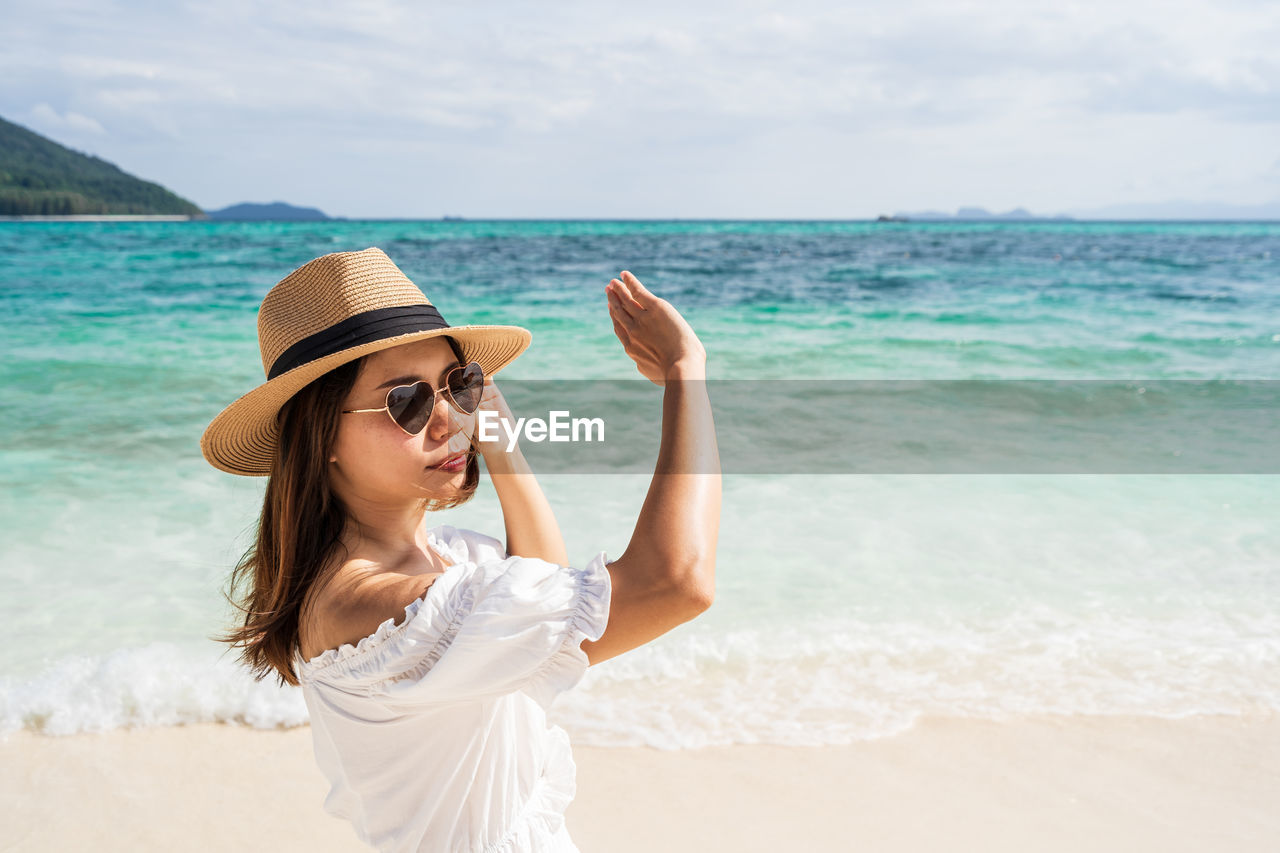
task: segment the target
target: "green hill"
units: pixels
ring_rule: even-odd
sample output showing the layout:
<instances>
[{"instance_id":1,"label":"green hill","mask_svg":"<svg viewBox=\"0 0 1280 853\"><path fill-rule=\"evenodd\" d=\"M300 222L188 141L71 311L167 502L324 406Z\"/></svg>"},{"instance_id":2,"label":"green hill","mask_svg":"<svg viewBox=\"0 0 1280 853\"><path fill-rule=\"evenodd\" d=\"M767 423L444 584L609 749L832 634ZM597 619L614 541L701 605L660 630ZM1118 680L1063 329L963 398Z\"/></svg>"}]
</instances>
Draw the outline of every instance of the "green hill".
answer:
<instances>
[{"instance_id":1,"label":"green hill","mask_svg":"<svg viewBox=\"0 0 1280 853\"><path fill-rule=\"evenodd\" d=\"M182 214L200 217L204 214L196 205L159 185L129 175L107 161L71 150L25 128L0 118L0 215L151 214Z\"/></svg>"}]
</instances>

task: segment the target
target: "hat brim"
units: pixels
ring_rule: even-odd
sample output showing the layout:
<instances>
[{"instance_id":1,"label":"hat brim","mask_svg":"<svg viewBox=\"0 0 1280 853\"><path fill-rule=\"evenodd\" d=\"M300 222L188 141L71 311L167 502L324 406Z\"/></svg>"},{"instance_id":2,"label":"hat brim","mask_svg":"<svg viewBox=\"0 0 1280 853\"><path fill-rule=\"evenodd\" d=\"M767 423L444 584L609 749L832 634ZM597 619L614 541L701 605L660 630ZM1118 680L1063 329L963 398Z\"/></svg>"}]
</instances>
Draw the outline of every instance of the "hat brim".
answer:
<instances>
[{"instance_id":1,"label":"hat brim","mask_svg":"<svg viewBox=\"0 0 1280 853\"><path fill-rule=\"evenodd\" d=\"M308 384L334 368L367 354L424 339L443 336L453 337L460 345L465 358L480 364L486 376L494 376L529 346L532 336L529 330L517 326L471 325L419 331L363 344L311 361L265 382L236 400L213 419L203 433L200 444L205 459L216 468L229 473L247 476L266 476L270 474L277 440L277 414L286 401Z\"/></svg>"}]
</instances>

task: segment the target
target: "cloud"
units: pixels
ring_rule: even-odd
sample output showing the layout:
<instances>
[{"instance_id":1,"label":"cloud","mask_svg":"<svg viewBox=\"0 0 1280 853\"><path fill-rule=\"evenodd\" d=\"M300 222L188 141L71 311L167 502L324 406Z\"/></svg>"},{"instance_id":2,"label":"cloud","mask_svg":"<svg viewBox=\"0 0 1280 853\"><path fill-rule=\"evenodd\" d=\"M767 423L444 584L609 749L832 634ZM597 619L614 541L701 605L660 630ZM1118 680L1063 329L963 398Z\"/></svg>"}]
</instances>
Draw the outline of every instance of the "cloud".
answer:
<instances>
[{"instance_id":1,"label":"cloud","mask_svg":"<svg viewBox=\"0 0 1280 853\"><path fill-rule=\"evenodd\" d=\"M769 192L800 205L789 169L815 172L808 190L815 207L829 207L819 175L862 175L851 188L894 196L892 180L850 165L872 155L884 175L925 174L939 198L893 197L888 209L968 204L1053 208L1110 201L1116 174L1130 171L1136 186L1158 186L1232 154L1224 187L1267 171L1275 156L1266 139L1280 118L1280 71L1271 46L1280 41L1280 5L1239 0L1082 0L1069 4L1026 4L1024 0L867 2L660 0L647 4L493 2L449 5L375 0L318 4L298 0L165 3L116 0L9 0L10 48L0 60L0 113L31 114L39 105L61 119L44 121L51 136L74 115L96 124L116 146L104 151L135 165L184 175L183 157L202 164L195 191L245 194L250 183L320 170L333 177L332 198L302 200L347 215L380 165L431 176L404 183L406 196L421 200L429 186L441 205L465 213L464 194L525 211L551 192L601 205L626 187L656 199L668 174L706 175L702 195L732 212L743 200L723 189L761 180L757 204L767 208ZM1003 168L1006 182L1036 187L1040 197L983 198L963 186L997 183ZM1079 161L1042 177L1045 154ZM672 216L685 204L674 186L667 192ZM451 185L446 170L463 171Z\"/></svg>"},{"instance_id":2,"label":"cloud","mask_svg":"<svg viewBox=\"0 0 1280 853\"><path fill-rule=\"evenodd\" d=\"M595 7L498 4L486 15L469 9L370 1L347 5L347 14L307 3L189 5L142 21L132 4L104 4L116 24L103 31L72 33L70 54L57 62L57 71L90 87L128 82L169 82L191 102L229 100L252 107L341 104L422 119L422 124L474 129L504 124L542 131L616 108L796 120L856 115L864 123L919 117L964 122L1033 102L1067 108L1215 110L1223 92L1261 101L1275 92L1276 68L1262 31L1277 18L1254 9L1233 13L1206 3L1183 3L1182 12L1235 34L1231 52L1206 53L1203 31L1169 23L1174 14L1143 16L1139 5L1086 3L1060 9L1029 9L1024 3L991 2L978 6L908 0L889 9L869 4L710 4L647 13ZM1161 74L1176 68L1183 85L1160 87ZM131 39L124 27L132 18L139 28Z\"/></svg>"},{"instance_id":3,"label":"cloud","mask_svg":"<svg viewBox=\"0 0 1280 853\"><path fill-rule=\"evenodd\" d=\"M29 124L54 135L104 134L105 130L96 120L76 112L68 111L60 115L50 104L41 102L31 108L28 114Z\"/></svg>"},{"instance_id":4,"label":"cloud","mask_svg":"<svg viewBox=\"0 0 1280 853\"><path fill-rule=\"evenodd\" d=\"M1228 73L1214 73L1215 70L1191 68L1170 62L1155 68L1136 69L1099 80L1093 85L1085 104L1090 110L1126 114L1190 112L1243 121L1280 121L1280 64L1259 61L1254 67L1235 67Z\"/></svg>"},{"instance_id":5,"label":"cloud","mask_svg":"<svg viewBox=\"0 0 1280 853\"><path fill-rule=\"evenodd\" d=\"M1035 9L1024 3L957 4L907 0L891 8L863 3L736 4L711 2L644 11L581 5L486 4L485 11L367 0L339 9L307 3L228 3L187 5L143 20L132 3L103 4L115 26L70 34L71 53L56 62L58 72L88 87L167 82L189 103L230 102L251 108L338 108L419 119L423 125L470 129L504 126L543 132L595 115L612 122L624 111L770 119L888 123L912 119L964 123L1015 108L1224 111L1276 101L1277 66L1271 57L1276 14L1189 1L1162 14L1142 3L1090 3ZM106 107L136 112L138 97L105 96ZM175 99L163 95L152 98L157 112ZM131 20L139 26L131 39L125 32Z\"/></svg>"}]
</instances>

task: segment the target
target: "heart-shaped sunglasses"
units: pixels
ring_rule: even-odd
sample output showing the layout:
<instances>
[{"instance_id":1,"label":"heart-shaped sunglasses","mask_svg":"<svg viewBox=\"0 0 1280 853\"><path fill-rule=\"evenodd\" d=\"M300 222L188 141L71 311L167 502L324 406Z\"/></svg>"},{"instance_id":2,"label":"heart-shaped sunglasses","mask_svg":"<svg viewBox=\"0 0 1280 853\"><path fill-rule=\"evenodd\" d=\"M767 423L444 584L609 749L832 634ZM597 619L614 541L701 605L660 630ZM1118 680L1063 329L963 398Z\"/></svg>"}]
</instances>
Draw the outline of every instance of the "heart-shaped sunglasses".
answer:
<instances>
[{"instance_id":1,"label":"heart-shaped sunglasses","mask_svg":"<svg viewBox=\"0 0 1280 853\"><path fill-rule=\"evenodd\" d=\"M343 410L342 413L387 412L394 422L410 435L418 435L425 427L433 411L437 392L426 379L416 383L392 388L387 392L387 403L384 407L369 409ZM443 390L447 398L456 409L465 414L471 414L476 411L483 396L485 372L477 362L454 367L446 377Z\"/></svg>"}]
</instances>

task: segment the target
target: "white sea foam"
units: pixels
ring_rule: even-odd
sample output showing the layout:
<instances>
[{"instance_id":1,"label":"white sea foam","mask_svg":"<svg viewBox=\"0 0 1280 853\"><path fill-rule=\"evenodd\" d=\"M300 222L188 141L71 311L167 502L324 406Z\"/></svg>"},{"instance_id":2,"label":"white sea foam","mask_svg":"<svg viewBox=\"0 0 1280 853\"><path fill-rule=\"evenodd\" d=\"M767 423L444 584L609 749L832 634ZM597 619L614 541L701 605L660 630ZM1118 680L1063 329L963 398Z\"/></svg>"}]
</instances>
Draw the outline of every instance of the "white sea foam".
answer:
<instances>
[{"instance_id":1,"label":"white sea foam","mask_svg":"<svg viewBox=\"0 0 1280 853\"><path fill-rule=\"evenodd\" d=\"M1082 622L1034 610L992 625L938 624L928 629L917 623L814 624L808 628L734 632L721 637L693 636L681 643L645 647L588 672L579 688L561 697L558 707L579 744L686 748L744 743L805 745L838 744L893 734L911 727L922 716L1004 719L1025 714L1183 716L1206 714L1238 715L1280 711L1280 626L1275 618L1201 618L1163 622L1102 617Z\"/></svg>"},{"instance_id":2,"label":"white sea foam","mask_svg":"<svg viewBox=\"0 0 1280 853\"><path fill-rule=\"evenodd\" d=\"M103 731L126 727L151 727L203 722L220 722L264 728L302 725L309 719L299 690L278 688L272 679L255 682L245 670L227 657L190 651L168 643L153 643L146 646L121 649L102 656L68 656L31 680L0 679L0 733L25 728L55 735Z\"/></svg>"},{"instance_id":3,"label":"white sea foam","mask_svg":"<svg viewBox=\"0 0 1280 853\"><path fill-rule=\"evenodd\" d=\"M551 719L567 729L577 744L606 746L643 745L666 749L757 743L800 745L838 744L895 734L924 716L1000 719L1026 714L1179 716L1280 712L1280 621L1276 617L1203 614L1195 618L1161 621L1100 615L1083 620L1036 608L987 625L851 622L720 632L681 629L656 642L589 669L580 685L558 698ZM308 720L299 689L277 687L273 678L256 683L228 656L161 643L95 657L70 657L28 681L0 681L0 730L28 729L50 734L220 721L263 728L300 726Z\"/></svg>"}]
</instances>

